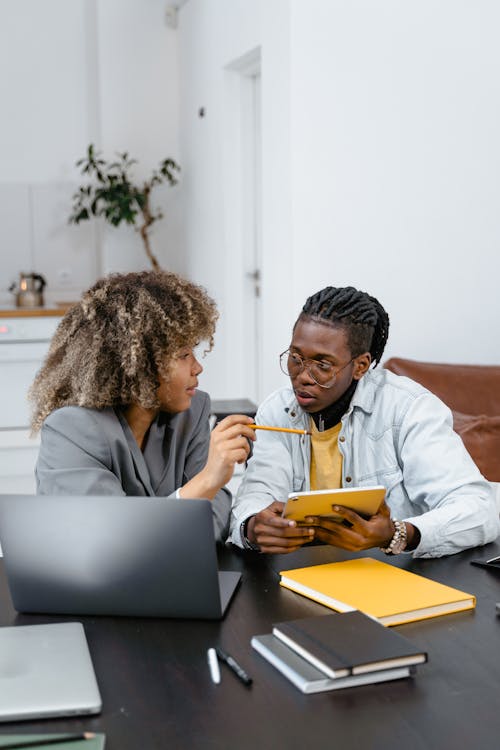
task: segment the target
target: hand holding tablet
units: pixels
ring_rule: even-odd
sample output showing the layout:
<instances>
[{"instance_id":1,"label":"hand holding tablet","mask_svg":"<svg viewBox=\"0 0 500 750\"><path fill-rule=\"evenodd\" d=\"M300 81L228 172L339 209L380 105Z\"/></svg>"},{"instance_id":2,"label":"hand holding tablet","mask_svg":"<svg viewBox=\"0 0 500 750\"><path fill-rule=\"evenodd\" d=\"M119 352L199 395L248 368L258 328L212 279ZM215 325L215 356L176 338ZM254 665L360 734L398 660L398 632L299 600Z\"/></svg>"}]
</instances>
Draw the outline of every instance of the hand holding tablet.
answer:
<instances>
[{"instance_id":1,"label":"hand holding tablet","mask_svg":"<svg viewBox=\"0 0 500 750\"><path fill-rule=\"evenodd\" d=\"M377 485L368 487L359 487L309 491L290 493L282 514L284 518L294 520L299 524L304 523L305 516L326 516L334 520L338 517L339 521L343 520L333 512L333 505L343 506L350 509L363 516L368 517L376 514L385 497L386 492L385 487Z\"/></svg>"}]
</instances>

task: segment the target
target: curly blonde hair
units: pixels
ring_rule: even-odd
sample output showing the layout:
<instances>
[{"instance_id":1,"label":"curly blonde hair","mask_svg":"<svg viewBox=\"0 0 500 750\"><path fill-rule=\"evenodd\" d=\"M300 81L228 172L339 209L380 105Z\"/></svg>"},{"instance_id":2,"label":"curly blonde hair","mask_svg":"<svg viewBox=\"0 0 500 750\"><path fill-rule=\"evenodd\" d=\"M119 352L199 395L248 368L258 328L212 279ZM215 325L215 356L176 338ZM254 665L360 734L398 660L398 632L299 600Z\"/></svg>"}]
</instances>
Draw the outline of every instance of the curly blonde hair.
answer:
<instances>
[{"instance_id":1,"label":"curly blonde hair","mask_svg":"<svg viewBox=\"0 0 500 750\"><path fill-rule=\"evenodd\" d=\"M56 409L70 404L100 409L110 406L122 406L136 403L146 408L157 408L159 404L157 397L160 376L167 380L175 357L182 348L195 346L202 341L208 341L208 352L212 347L216 321L218 317L216 305L205 289L171 272L147 271L137 273L113 274L97 281L63 317L52 339L48 354L30 389L29 397L33 404L32 429L36 434L47 416Z\"/></svg>"}]
</instances>

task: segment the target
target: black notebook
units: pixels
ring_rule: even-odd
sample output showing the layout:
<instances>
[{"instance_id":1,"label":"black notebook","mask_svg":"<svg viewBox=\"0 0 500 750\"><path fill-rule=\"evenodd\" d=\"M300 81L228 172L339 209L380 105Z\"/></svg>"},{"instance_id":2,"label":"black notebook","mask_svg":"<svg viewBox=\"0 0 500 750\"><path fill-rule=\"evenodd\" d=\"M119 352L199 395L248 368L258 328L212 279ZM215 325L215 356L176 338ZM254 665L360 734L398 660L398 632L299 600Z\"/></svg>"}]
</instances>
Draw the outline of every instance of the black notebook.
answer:
<instances>
[{"instance_id":1,"label":"black notebook","mask_svg":"<svg viewBox=\"0 0 500 750\"><path fill-rule=\"evenodd\" d=\"M383 669L373 672L342 677L334 679L327 677L325 673L315 667L272 634L254 636L251 640L252 647L303 693L310 694L352 687L367 684L378 683L410 677L417 668L413 666L408 666L389 669Z\"/></svg>"},{"instance_id":2,"label":"black notebook","mask_svg":"<svg viewBox=\"0 0 500 750\"><path fill-rule=\"evenodd\" d=\"M427 661L427 655L406 638L359 611L344 612L311 617L274 624L273 635L331 679L374 672L384 669L412 666Z\"/></svg>"}]
</instances>

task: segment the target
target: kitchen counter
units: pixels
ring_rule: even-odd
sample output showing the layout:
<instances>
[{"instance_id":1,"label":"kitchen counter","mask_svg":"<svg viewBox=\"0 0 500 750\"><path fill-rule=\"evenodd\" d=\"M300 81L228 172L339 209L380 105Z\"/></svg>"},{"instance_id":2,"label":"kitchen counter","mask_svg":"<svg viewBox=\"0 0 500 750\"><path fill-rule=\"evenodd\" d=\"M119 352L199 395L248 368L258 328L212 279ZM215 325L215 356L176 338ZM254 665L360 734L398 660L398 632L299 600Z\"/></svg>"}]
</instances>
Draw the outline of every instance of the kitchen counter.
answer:
<instances>
[{"instance_id":1,"label":"kitchen counter","mask_svg":"<svg viewBox=\"0 0 500 750\"><path fill-rule=\"evenodd\" d=\"M4 306L0 306L0 318L16 318L51 317L58 316L62 317L76 302L63 302L41 307L26 307Z\"/></svg>"}]
</instances>

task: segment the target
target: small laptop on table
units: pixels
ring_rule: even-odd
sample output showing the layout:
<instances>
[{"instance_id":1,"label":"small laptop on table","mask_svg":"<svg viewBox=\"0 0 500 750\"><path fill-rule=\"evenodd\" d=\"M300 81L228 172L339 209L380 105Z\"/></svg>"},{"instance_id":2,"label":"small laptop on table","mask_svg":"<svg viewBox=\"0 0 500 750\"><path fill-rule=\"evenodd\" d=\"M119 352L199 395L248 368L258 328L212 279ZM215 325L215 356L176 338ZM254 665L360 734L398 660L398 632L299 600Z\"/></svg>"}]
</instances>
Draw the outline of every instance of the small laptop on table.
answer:
<instances>
[{"instance_id":1,"label":"small laptop on table","mask_svg":"<svg viewBox=\"0 0 500 750\"><path fill-rule=\"evenodd\" d=\"M100 694L83 626L78 622L24 625L0 628L0 722L100 713L102 705ZM29 734L25 741L31 739Z\"/></svg>"},{"instance_id":2,"label":"small laptop on table","mask_svg":"<svg viewBox=\"0 0 500 750\"><path fill-rule=\"evenodd\" d=\"M209 619L221 619L241 578L240 572L218 571L211 504L208 500L142 497L0 495L0 541L12 602L17 612L75 615L99 615Z\"/></svg>"}]
</instances>

